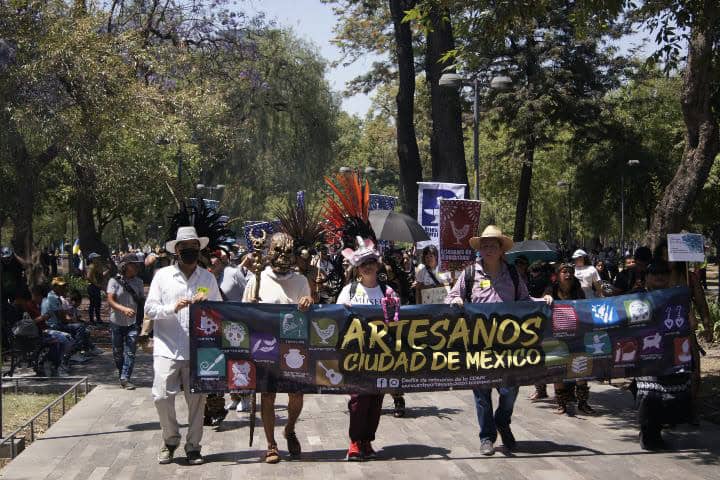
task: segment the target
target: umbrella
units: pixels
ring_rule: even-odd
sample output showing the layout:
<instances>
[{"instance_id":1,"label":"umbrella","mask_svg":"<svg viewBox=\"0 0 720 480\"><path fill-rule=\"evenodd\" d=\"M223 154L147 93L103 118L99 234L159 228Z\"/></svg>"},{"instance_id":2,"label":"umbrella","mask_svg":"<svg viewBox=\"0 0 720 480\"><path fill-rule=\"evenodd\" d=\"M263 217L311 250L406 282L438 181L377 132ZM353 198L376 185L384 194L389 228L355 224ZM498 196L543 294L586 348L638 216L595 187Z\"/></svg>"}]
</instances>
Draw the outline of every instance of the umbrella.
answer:
<instances>
[{"instance_id":1,"label":"umbrella","mask_svg":"<svg viewBox=\"0 0 720 480\"><path fill-rule=\"evenodd\" d=\"M405 214L396 212L389 210L375 210L370 212L369 217L370 223L378 239L379 240L394 241L414 243L420 241L426 241L430 239L421 225L413 218Z\"/></svg>"},{"instance_id":2,"label":"umbrella","mask_svg":"<svg viewBox=\"0 0 720 480\"><path fill-rule=\"evenodd\" d=\"M514 244L513 248L506 253L506 258L509 263L514 263L515 259L520 255L523 255L527 257L530 263L539 260L550 262L558 259L557 249L556 244L540 240L525 240L527 241L518 242Z\"/></svg>"}]
</instances>

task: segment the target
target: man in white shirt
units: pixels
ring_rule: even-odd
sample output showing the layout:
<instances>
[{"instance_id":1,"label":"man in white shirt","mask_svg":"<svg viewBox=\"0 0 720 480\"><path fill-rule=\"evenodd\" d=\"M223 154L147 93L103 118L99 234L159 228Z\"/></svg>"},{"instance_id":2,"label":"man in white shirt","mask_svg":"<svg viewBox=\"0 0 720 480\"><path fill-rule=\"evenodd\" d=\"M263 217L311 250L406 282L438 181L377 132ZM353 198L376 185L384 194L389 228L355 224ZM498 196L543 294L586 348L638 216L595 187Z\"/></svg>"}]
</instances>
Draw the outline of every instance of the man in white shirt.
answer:
<instances>
[{"instance_id":1,"label":"man in white shirt","mask_svg":"<svg viewBox=\"0 0 720 480\"><path fill-rule=\"evenodd\" d=\"M164 443L158 456L159 464L167 464L172 462L174 452L180 442L179 426L175 411L175 397L179 392L182 384L188 411L188 428L185 447L188 464L198 465L204 462L200 453L203 430L204 395L190 393L189 330L191 326L189 305L205 300L222 301L216 280L207 270L198 267L199 251L207 246L209 239L205 237L198 237L194 227L179 227L175 240L166 243L166 250L177 254L178 264L157 271L152 281L145 305L145 314L154 321L154 377L152 390L154 401L159 417Z\"/></svg>"}]
</instances>

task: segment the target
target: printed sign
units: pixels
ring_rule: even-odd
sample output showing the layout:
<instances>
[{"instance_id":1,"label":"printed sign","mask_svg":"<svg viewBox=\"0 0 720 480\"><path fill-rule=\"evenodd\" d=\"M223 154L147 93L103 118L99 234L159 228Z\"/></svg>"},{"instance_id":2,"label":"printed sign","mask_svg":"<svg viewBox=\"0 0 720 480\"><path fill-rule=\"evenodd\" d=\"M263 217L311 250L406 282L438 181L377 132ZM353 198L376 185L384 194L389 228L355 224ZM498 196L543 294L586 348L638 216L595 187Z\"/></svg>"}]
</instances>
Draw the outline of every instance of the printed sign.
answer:
<instances>
[{"instance_id":1,"label":"printed sign","mask_svg":"<svg viewBox=\"0 0 720 480\"><path fill-rule=\"evenodd\" d=\"M440 216L439 251L441 266L441 270L448 271L462 270L466 265L474 261L474 252L469 243L470 238L476 235L480 218L481 202L474 200L440 199Z\"/></svg>"},{"instance_id":2,"label":"printed sign","mask_svg":"<svg viewBox=\"0 0 720 480\"><path fill-rule=\"evenodd\" d=\"M552 307L540 302L469 304L460 307L443 304L402 306L397 321L387 321L381 306L316 305L302 313L293 305L205 302L190 306L193 325L190 338L191 391L209 393L255 391L270 392L342 393L412 392L557 382L562 380L663 375L690 369L692 344L686 319L689 291L685 286L600 300L557 301ZM632 308L634 300L643 303Z\"/></svg>"},{"instance_id":3,"label":"printed sign","mask_svg":"<svg viewBox=\"0 0 720 480\"><path fill-rule=\"evenodd\" d=\"M704 244L704 240L702 234L686 233L681 234L667 234L668 246L668 253L669 261L674 262L699 262L701 263L705 261Z\"/></svg>"},{"instance_id":4,"label":"printed sign","mask_svg":"<svg viewBox=\"0 0 720 480\"><path fill-rule=\"evenodd\" d=\"M418 182L418 221L426 231L431 240L423 242L418 242L418 248L423 248L428 245L433 244L439 248L440 218L440 199L464 199L466 184L425 182Z\"/></svg>"}]
</instances>

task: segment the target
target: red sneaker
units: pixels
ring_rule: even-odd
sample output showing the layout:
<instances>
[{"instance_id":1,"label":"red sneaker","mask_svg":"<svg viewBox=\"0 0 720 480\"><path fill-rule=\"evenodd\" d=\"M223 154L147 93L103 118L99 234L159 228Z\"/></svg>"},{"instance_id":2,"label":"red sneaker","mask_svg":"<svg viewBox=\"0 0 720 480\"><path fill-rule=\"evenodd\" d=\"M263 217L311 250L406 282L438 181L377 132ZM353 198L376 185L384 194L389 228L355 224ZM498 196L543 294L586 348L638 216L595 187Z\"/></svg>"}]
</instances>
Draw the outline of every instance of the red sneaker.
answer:
<instances>
[{"instance_id":1,"label":"red sneaker","mask_svg":"<svg viewBox=\"0 0 720 480\"><path fill-rule=\"evenodd\" d=\"M376 453L372 446L370 441L364 441L366 442L362 442L362 448L364 457L369 460L376 459L377 457Z\"/></svg>"},{"instance_id":2,"label":"red sneaker","mask_svg":"<svg viewBox=\"0 0 720 480\"><path fill-rule=\"evenodd\" d=\"M363 461L363 454L361 448L360 442L352 441L346 455L346 461Z\"/></svg>"}]
</instances>

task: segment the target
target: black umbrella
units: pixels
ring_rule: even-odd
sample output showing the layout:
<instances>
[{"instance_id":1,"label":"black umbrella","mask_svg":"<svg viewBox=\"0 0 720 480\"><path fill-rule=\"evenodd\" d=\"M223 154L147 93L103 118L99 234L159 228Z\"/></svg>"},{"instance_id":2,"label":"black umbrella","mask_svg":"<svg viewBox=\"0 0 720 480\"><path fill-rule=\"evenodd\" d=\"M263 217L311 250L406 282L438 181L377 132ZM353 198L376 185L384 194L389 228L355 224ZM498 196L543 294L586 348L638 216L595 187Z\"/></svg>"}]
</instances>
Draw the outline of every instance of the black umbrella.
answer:
<instances>
[{"instance_id":1,"label":"black umbrella","mask_svg":"<svg viewBox=\"0 0 720 480\"><path fill-rule=\"evenodd\" d=\"M528 240L520 242L516 242L510 250L506 254L507 261L513 264L518 255L525 255L528 259L530 263L537 260L549 261L556 261L558 257L556 244L540 240Z\"/></svg>"},{"instance_id":2,"label":"black umbrella","mask_svg":"<svg viewBox=\"0 0 720 480\"><path fill-rule=\"evenodd\" d=\"M430 239L421 225L413 218L405 214L396 212L389 210L375 210L370 212L369 217L370 222L378 240L395 241L414 243L420 241L426 241Z\"/></svg>"}]
</instances>

